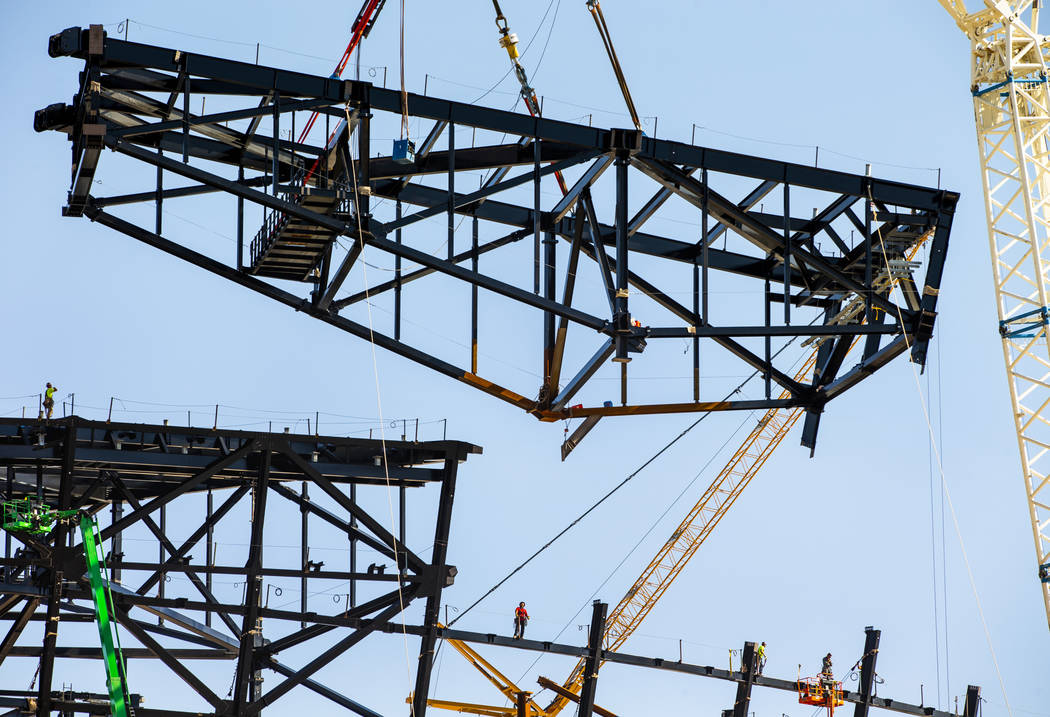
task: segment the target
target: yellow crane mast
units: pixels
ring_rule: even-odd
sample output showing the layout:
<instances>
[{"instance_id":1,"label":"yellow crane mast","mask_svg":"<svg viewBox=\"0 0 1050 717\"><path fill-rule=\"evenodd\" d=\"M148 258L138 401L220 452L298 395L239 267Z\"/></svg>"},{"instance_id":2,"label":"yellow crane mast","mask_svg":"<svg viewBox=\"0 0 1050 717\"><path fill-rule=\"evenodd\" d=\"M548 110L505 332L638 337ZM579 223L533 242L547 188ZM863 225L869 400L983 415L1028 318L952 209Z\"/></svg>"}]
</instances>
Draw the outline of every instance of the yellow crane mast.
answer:
<instances>
[{"instance_id":1,"label":"yellow crane mast","mask_svg":"<svg viewBox=\"0 0 1050 717\"><path fill-rule=\"evenodd\" d=\"M1032 532L1036 550L1036 571L1050 626L1050 406L1050 308L1048 271L1050 266L1050 94L1047 62L1050 43L1038 30L1040 7L1036 0L986 0L981 11L968 14L963 0L939 0L971 42L971 84L1000 333Z\"/></svg>"}]
</instances>

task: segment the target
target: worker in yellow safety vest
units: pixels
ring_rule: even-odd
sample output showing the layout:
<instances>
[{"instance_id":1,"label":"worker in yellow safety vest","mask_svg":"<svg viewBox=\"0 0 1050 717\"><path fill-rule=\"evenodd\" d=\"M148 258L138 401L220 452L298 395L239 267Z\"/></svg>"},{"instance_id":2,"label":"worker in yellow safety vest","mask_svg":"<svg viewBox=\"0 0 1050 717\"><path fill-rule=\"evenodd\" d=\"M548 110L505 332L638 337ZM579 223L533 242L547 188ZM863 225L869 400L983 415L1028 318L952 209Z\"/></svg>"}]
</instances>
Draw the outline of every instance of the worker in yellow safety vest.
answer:
<instances>
[{"instance_id":1,"label":"worker in yellow safety vest","mask_svg":"<svg viewBox=\"0 0 1050 717\"><path fill-rule=\"evenodd\" d=\"M762 674L766 661L766 643L763 641L757 649L756 654L757 674Z\"/></svg>"},{"instance_id":2,"label":"worker in yellow safety vest","mask_svg":"<svg viewBox=\"0 0 1050 717\"><path fill-rule=\"evenodd\" d=\"M58 389L48 382L45 389L43 402L43 406L46 411L46 418L51 419L54 407L54 395L57 390Z\"/></svg>"}]
</instances>

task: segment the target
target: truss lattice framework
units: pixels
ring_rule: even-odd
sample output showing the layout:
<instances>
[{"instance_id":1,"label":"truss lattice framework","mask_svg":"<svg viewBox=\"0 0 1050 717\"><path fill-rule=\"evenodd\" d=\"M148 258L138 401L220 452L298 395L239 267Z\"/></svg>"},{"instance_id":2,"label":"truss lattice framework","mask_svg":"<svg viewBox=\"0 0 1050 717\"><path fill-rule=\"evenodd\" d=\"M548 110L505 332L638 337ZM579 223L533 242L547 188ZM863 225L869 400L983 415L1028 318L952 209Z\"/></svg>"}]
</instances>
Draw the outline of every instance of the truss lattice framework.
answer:
<instances>
[{"instance_id":1,"label":"truss lattice framework","mask_svg":"<svg viewBox=\"0 0 1050 717\"><path fill-rule=\"evenodd\" d=\"M1004 21L996 11L984 11L968 24L973 45L973 96L990 246L1004 356L1038 565L1050 572L1050 354L1048 282L1050 267L1050 136L1050 107L1045 44L1041 44L1028 23L1037 21L1037 7L1030 2L1018 2L1016 10L1023 15ZM1050 624L1050 576L1040 583L1047 619Z\"/></svg>"},{"instance_id":2,"label":"truss lattice framework","mask_svg":"<svg viewBox=\"0 0 1050 717\"><path fill-rule=\"evenodd\" d=\"M296 690L310 690L342 708L363 715L377 714L336 688L317 681L316 672L348 655L368 634L400 630L398 616L416 599L425 599L423 625L412 629L421 639L414 694L419 695L414 714L424 715L431 672L442 589L451 584L457 569L445 563L458 464L481 449L462 441L386 442L387 466L382 465L383 444L370 440L88 421L74 417L47 424L0 418L0 485L6 498L35 497L61 510L78 509L98 516L110 555L114 615L124 634L126 659L159 659L175 676L168 694L200 698L203 714L251 716ZM55 659L103 659L97 645L78 645L66 624L94 620L82 545L71 543L74 531L62 525L46 536L7 533L0 585L0 621L12 621L0 644L0 661L29 657L41 661L35 714L99 712L90 698L54 690ZM427 561L405 546L407 490L431 485L439 493L433 527L435 548ZM321 523L348 537L349 566L328 566L310 559L310 527ZM229 535L239 509L250 503L250 518L242 522L239 543L249 546L244 564L216 564L215 529ZM262 548L276 528L286 533L284 505L301 514L301 557ZM397 536L383 514L373 517L359 501L390 488L401 488L401 520ZM266 581L299 582L299 608L270 607ZM243 601L222 600L214 577L223 582L237 577L244 583ZM378 554L385 567L357 568L358 546ZM31 622L44 626L42 644L17 644ZM338 590L339 604L320 609L308 593ZM154 697L137 714L191 714L165 710ZM122 541L126 533L141 537L144 528L157 540L145 554L140 537ZM171 507L177 516L177 539L167 530L166 512ZM273 671L278 683L263 692L261 671ZM199 659L230 667L194 670ZM207 512L201 511L201 495L207 493ZM22 694L6 685L6 696Z\"/></svg>"},{"instance_id":3,"label":"truss lattice framework","mask_svg":"<svg viewBox=\"0 0 1050 717\"><path fill-rule=\"evenodd\" d=\"M55 104L37 113L35 127L67 133L73 146L73 176L66 213L91 219L168 252L547 420L653 413L805 407L803 444L813 447L823 405L910 348L912 361L923 362L932 330L957 193L793 164L642 136L633 130L601 129L418 95L407 95L408 115L434 124L408 165L374 153L370 129L376 115L401 113L401 94L363 82L343 81L117 40L94 26L67 30L51 38L50 54L85 60L80 86L72 105ZM479 288L542 314L540 386L507 387L478 374ZM239 198L237 263L207 257L162 236L160 221L149 230L113 213L122 205L219 193ZM401 338L401 296L405 285L436 273L471 285L470 351L466 367ZM692 392L673 402L632 404L628 399L628 360L640 358L648 341L687 338L692 344ZM366 250L395 265L395 278L372 288L371 298L393 294L393 333L374 333L341 313L367 297L342 290ZM701 401L701 342L766 377L765 396L754 400ZM842 370L843 350L830 351L809 382L798 382L772 351L774 339L828 336L840 347L866 336L860 363ZM158 180L138 193L97 198L90 193L104 148L156 169ZM533 250L533 286L520 286L479 270L480 259L530 238ZM620 405L571 405L596 371L610 359L621 364ZM318 110L339 122L326 144L312 146L281 139L281 130L306 110ZM649 222L672 197L693 207L700 231L671 236L649 232ZM719 325L708 287L721 275L747 281L755 301L736 301L726 315L733 325ZM444 216L448 219L447 251L417 249L429 231L421 220ZM934 232L924 276L901 259L923 233ZM568 179L568 193L544 207L539 181L557 170ZM492 146L455 147L455 127L512 139ZM245 201L264 207L267 219L249 243L243 230ZM872 281L890 265L905 265L898 297ZM204 116L190 113L210 97L244 106ZM691 301L679 302L667 276L692 277ZM472 220L472 245L456 246L455 223L461 215ZM612 220L601 220L593 193L611 187ZM395 217L382 222L372 211L376 197L396 204ZM456 190L469 183L463 172L490 172L478 191ZM576 276L595 271L601 279L586 296ZM479 245L479 225L509 232ZM301 295L273 283L273 279L298 281L309 287ZM164 173L192 180L190 186L163 188ZM860 297L864 320L841 308ZM647 327L632 319L632 307L644 309ZM452 299L431 291L427 308ZM348 250L337 246L340 235L353 239ZM353 162L351 143L367 161ZM658 279L643 277L657 262ZM608 169L614 181L597 183ZM531 192L532 203L514 200ZM464 315L452 307L443 316Z\"/></svg>"}]
</instances>

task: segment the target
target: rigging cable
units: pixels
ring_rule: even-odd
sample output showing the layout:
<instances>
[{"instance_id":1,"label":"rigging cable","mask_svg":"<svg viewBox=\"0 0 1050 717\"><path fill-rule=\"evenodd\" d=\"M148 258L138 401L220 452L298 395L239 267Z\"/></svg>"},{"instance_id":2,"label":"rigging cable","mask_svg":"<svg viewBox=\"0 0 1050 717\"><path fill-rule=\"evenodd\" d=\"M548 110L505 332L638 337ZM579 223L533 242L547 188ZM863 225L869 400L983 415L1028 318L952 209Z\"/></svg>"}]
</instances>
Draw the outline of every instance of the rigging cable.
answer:
<instances>
[{"instance_id":1,"label":"rigging cable","mask_svg":"<svg viewBox=\"0 0 1050 717\"><path fill-rule=\"evenodd\" d=\"M930 416L926 406L918 374L913 363L911 367L928 431L933 447L944 495L952 518L955 531L960 547L990 654L998 679L1008 715L1012 715L1012 710L1009 703L1001 670L997 658L969 559L965 547L957 515L950 495L938 446ZM873 199L869 182L867 189L867 195L876 229L876 235L879 241L884 262L888 259L881 229L877 223L876 205ZM901 333L908 351L911 349L911 343L906 332ZM899 305L895 305L901 327L905 325ZM898 281L891 273L892 287L899 288Z\"/></svg>"},{"instance_id":2,"label":"rigging cable","mask_svg":"<svg viewBox=\"0 0 1050 717\"><path fill-rule=\"evenodd\" d=\"M399 552L395 536L397 532L392 499L387 449L385 437L385 422L383 418L380 386L370 299L366 266L362 272L368 310L369 342L371 350L377 402L377 409L380 420L380 438L382 450L382 459L391 526L391 540L396 558ZM411 665L404 611L406 606L402 586L403 581L401 564L398 564L397 592L399 601L402 632L406 664L406 677L411 685ZM364 248L364 239L361 221L360 206L361 195L359 190L353 153L348 153L350 161L350 174L353 181L357 240L361 243L362 253ZM348 129L351 125L349 102L344 108ZM403 82L403 60L402 62L402 84ZM367 155L363 160L368 161ZM404 4L402 0L402 12Z\"/></svg>"},{"instance_id":3,"label":"rigging cable","mask_svg":"<svg viewBox=\"0 0 1050 717\"><path fill-rule=\"evenodd\" d=\"M405 5L404 0L401 0L400 7L401 12L400 17L400 41L399 54L400 76L400 86L401 108L402 115L401 122L401 139L409 139L408 101L407 96L405 80L405 48L404 37L405 15ZM349 115L348 117L348 127L349 125Z\"/></svg>"},{"instance_id":4,"label":"rigging cable","mask_svg":"<svg viewBox=\"0 0 1050 717\"><path fill-rule=\"evenodd\" d=\"M449 628L489 596L575 526L675 444L709 416L713 411L707 411L649 458L640 466L605 494L514 569L458 615L448 626ZM761 372L757 369L721 400L727 401ZM794 337L776 352L773 359L794 343L797 337Z\"/></svg>"}]
</instances>

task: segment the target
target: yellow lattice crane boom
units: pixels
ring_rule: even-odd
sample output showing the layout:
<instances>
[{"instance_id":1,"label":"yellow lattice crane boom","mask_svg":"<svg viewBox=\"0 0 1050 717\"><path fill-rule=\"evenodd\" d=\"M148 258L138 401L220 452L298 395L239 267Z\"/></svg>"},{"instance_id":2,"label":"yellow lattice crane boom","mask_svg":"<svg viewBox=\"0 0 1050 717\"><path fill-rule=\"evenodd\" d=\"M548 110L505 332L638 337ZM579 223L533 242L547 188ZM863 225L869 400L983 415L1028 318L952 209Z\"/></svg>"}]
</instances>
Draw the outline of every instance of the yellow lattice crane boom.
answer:
<instances>
[{"instance_id":1,"label":"yellow lattice crane boom","mask_svg":"<svg viewBox=\"0 0 1050 717\"><path fill-rule=\"evenodd\" d=\"M986 0L981 11L968 14L962 0L939 0L971 41L971 85L1000 332L1024 482L1036 552L1036 570L1050 626L1050 356L1048 278L1050 263L1050 98L1047 59L1050 46L1046 37L1038 32L1039 3L1034 0Z\"/></svg>"}]
</instances>

